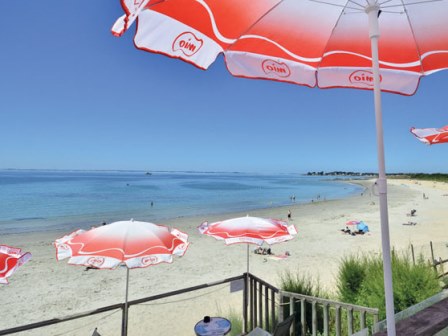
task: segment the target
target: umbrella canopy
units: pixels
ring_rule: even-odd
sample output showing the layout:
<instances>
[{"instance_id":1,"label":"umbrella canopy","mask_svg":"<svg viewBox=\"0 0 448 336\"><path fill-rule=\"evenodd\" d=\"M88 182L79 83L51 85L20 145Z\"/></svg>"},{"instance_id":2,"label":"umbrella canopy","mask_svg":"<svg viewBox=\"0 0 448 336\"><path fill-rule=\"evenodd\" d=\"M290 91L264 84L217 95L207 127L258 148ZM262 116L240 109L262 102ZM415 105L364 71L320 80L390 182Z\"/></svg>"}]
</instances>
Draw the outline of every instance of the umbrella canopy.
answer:
<instances>
[{"instance_id":1,"label":"umbrella canopy","mask_svg":"<svg viewBox=\"0 0 448 336\"><path fill-rule=\"evenodd\" d=\"M187 240L189 236L175 229L171 230L167 227L150 223L131 220L129 221L120 221L94 228L88 231L78 230L55 241L54 245L57 251L57 260L69 258L68 264L90 266L101 269L113 269L122 264L130 268L139 268L146 267L163 262L172 263L172 255L183 256L189 244Z\"/></svg>"},{"instance_id":2,"label":"umbrella canopy","mask_svg":"<svg viewBox=\"0 0 448 336\"><path fill-rule=\"evenodd\" d=\"M411 133L413 134L422 142L429 145L436 144L444 143L448 142L448 126L443 127L438 129L434 128L428 128L420 129L414 128L414 127L410 129Z\"/></svg>"},{"instance_id":3,"label":"umbrella canopy","mask_svg":"<svg viewBox=\"0 0 448 336\"><path fill-rule=\"evenodd\" d=\"M183 256L188 247L188 235L176 229L171 230L167 227L150 223L131 220L129 221L120 221L98 227L87 231L83 230L76 231L59 239L54 242L58 260L69 258L68 264L87 266L100 269L113 269L120 265L125 265L127 269L125 311L122 334L127 335L127 310L129 275L129 269L146 267L164 262L172 263L172 255Z\"/></svg>"},{"instance_id":4,"label":"umbrella canopy","mask_svg":"<svg viewBox=\"0 0 448 336\"><path fill-rule=\"evenodd\" d=\"M121 3L126 14L119 18L111 30L114 35L121 36L137 18L137 30L134 40L136 47L142 50L160 53L189 62L203 69L207 69L219 54L223 54L229 71L235 76L276 80L314 87L347 87L363 89L373 89L371 46L369 38L369 24L366 13L375 11L374 16L381 10L380 18L381 38L379 42L381 90L409 95L414 93L421 77L448 66L448 26L445 21L448 16L448 5L446 1L413 0L392 0L388 1L366 0L355 1L345 0L322 1L308 0L228 0L224 1L208 0L186 0L174 1L152 0L122 0Z\"/></svg>"},{"instance_id":5,"label":"umbrella canopy","mask_svg":"<svg viewBox=\"0 0 448 336\"><path fill-rule=\"evenodd\" d=\"M239 243L247 243L261 245L265 242L270 245L286 241L294 238L297 233L295 226L280 220L246 216L248 217L235 218L213 223L204 222L198 228L200 233L211 236L219 240L224 240L227 245Z\"/></svg>"},{"instance_id":6,"label":"umbrella canopy","mask_svg":"<svg viewBox=\"0 0 448 336\"><path fill-rule=\"evenodd\" d=\"M0 245L0 284L8 284L7 278L11 276L17 269L31 259L32 255L28 252L23 254L20 248L10 247L6 245Z\"/></svg>"},{"instance_id":7,"label":"umbrella canopy","mask_svg":"<svg viewBox=\"0 0 448 336\"><path fill-rule=\"evenodd\" d=\"M297 233L295 226L280 220L246 216L244 217L230 219L213 223L204 222L198 227L199 233L211 236L219 240L223 240L228 245L239 243L255 244L260 246L265 242L270 245L286 241L294 238ZM249 273L249 245L247 245L247 273Z\"/></svg>"},{"instance_id":8,"label":"umbrella canopy","mask_svg":"<svg viewBox=\"0 0 448 336\"><path fill-rule=\"evenodd\" d=\"M266 79L324 88L341 87L374 90L374 97L378 158L378 183L382 241L387 328L389 335L395 335L394 310L389 231L381 101L381 90L410 96L416 91L421 77L448 68L448 1L422 0L335 0L329 1L307 0L228 0L224 1L208 0L121 0L125 14L117 20L112 29L113 35L120 36L138 19L137 30L134 39L135 46L142 50L159 53L191 63L202 69L207 69L219 54L223 54L228 69L234 76Z\"/></svg>"}]
</instances>

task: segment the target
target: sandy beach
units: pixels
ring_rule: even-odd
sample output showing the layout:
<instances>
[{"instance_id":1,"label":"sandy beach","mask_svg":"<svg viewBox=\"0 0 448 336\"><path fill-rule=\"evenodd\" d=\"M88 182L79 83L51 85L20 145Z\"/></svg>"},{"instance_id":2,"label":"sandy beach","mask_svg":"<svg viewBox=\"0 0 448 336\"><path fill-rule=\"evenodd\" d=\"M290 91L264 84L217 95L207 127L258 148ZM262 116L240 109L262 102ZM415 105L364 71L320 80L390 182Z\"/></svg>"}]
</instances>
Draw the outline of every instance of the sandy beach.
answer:
<instances>
[{"instance_id":1,"label":"sandy beach","mask_svg":"<svg viewBox=\"0 0 448 336\"><path fill-rule=\"evenodd\" d=\"M278 287L280 274L286 270L297 271L313 277L329 292L333 291L340 259L351 253L381 253L381 238L378 200L373 187L373 180L359 182L366 188L362 194L345 199L328 201L320 199L307 204L294 204L284 207L251 211L250 216L270 217L287 220L288 209L292 211L292 220L298 231L298 236L291 241L272 246L273 253L279 254L289 251L291 255L285 259L275 259L250 253L250 272ZM85 271L83 267L68 265L66 261L57 262L52 242L68 232L46 232L42 233L5 235L1 236L1 243L21 248L32 253L33 259L17 271L10 279L10 285L0 287L0 330L26 324L82 312L124 301L126 270L122 268L114 270L93 270ZM137 299L240 275L246 271L246 244L227 246L214 238L198 235L197 226L205 220L214 221L247 215L245 212L217 216L180 218L163 223L158 223L178 228L189 234L190 247L184 257L175 259L172 264L164 264L144 269L135 269L130 272L129 300ZM448 231L446 221L448 217L448 183L393 179L388 181L388 196L391 246L397 250L407 250L411 243L417 253L421 251L428 257L430 252L429 243L433 242L436 256L448 257ZM229 285L220 285L186 295L177 296L132 308L130 314L129 335L193 335L193 325L205 315L225 315L231 310L237 311L241 309L241 292L229 294ZM121 312L98 315L91 318L71 321L25 333L22 335L90 335L96 326L102 335L120 335ZM369 226L370 232L364 235L350 236L340 231L348 220L362 220ZM413 209L417 209L415 217L406 216ZM417 225L402 225L410 221Z\"/></svg>"}]
</instances>

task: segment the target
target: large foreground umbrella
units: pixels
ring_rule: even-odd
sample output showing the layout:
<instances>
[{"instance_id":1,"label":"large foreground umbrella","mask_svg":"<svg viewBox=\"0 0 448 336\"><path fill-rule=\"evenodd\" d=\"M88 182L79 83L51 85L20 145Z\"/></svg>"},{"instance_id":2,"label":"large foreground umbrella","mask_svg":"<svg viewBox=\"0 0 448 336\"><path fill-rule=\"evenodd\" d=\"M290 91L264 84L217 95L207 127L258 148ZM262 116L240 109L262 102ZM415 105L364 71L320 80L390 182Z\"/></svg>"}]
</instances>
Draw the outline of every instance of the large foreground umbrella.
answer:
<instances>
[{"instance_id":1,"label":"large foreground umbrella","mask_svg":"<svg viewBox=\"0 0 448 336\"><path fill-rule=\"evenodd\" d=\"M241 243L247 243L247 273L249 273L249 244L254 244L260 246L265 242L270 245L286 241L294 238L297 233L295 226L280 220L246 216L244 217L230 219L213 223L203 222L198 228L200 233L213 237L219 240L224 240L226 245Z\"/></svg>"},{"instance_id":2,"label":"large foreground umbrella","mask_svg":"<svg viewBox=\"0 0 448 336\"><path fill-rule=\"evenodd\" d=\"M31 253L28 252L23 254L20 248L11 247L6 245L0 245L0 284L8 284L7 278L13 274L19 267L31 259Z\"/></svg>"},{"instance_id":3,"label":"large foreground umbrella","mask_svg":"<svg viewBox=\"0 0 448 336\"><path fill-rule=\"evenodd\" d=\"M162 263L172 263L172 255L183 256L189 244L187 235L175 229L171 230L167 227L150 223L131 220L129 221L120 221L94 228L88 231L79 230L54 241L58 260L69 258L69 264L86 266L101 269L113 269L124 264L127 268L125 304L125 317L123 321L123 334L127 334L127 312L129 273L129 268L141 268Z\"/></svg>"},{"instance_id":4,"label":"large foreground umbrella","mask_svg":"<svg viewBox=\"0 0 448 336\"><path fill-rule=\"evenodd\" d=\"M448 142L448 126L444 126L446 127L438 128L439 129L433 128L426 128L422 129L414 128L414 127L410 130L412 134L413 134L422 142L429 145L436 144L444 143Z\"/></svg>"},{"instance_id":5,"label":"large foreground umbrella","mask_svg":"<svg viewBox=\"0 0 448 336\"><path fill-rule=\"evenodd\" d=\"M206 70L219 54L223 54L229 71L235 76L268 79L321 88L342 87L374 90L374 95L377 135L380 206L387 326L389 335L395 335L394 312L387 199L387 187L385 169L381 101L381 90L408 95L415 93L421 77L448 67L448 1L420 0L331 0L180 0L174 1L152 0L120 0L125 12L112 28L113 35L121 36L138 17L137 31L134 40L137 48L178 58Z\"/></svg>"}]
</instances>

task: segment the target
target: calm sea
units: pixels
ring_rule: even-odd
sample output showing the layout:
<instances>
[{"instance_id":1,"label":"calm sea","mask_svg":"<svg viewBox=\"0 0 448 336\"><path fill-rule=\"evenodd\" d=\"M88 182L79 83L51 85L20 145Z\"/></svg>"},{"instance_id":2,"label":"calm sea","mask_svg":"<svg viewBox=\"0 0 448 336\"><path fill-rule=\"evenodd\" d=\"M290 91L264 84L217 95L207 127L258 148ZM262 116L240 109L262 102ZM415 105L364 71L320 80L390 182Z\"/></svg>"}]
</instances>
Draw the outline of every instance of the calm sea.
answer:
<instances>
[{"instance_id":1,"label":"calm sea","mask_svg":"<svg viewBox=\"0 0 448 336\"><path fill-rule=\"evenodd\" d=\"M320 196L320 199L337 199L361 192L361 187L325 177L313 177L293 174L270 175L238 173L156 172L149 174L139 171L49 171L27 170L0 170L0 234L61 229L68 230L96 225L104 221L109 222L131 218L158 223L166 219L195 215L204 215L204 221L207 214L222 214L291 204L291 196L295 196L295 203L306 203Z\"/></svg>"}]
</instances>

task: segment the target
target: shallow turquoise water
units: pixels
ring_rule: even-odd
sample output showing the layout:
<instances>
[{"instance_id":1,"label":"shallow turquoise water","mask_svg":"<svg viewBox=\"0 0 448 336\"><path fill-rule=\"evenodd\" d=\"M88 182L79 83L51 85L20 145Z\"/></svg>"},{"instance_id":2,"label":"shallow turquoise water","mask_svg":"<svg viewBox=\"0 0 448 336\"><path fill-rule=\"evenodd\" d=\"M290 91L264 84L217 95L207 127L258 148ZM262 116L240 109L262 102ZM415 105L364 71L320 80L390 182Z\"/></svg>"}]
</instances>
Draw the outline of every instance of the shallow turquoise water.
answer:
<instances>
[{"instance_id":1,"label":"shallow turquoise water","mask_svg":"<svg viewBox=\"0 0 448 336\"><path fill-rule=\"evenodd\" d=\"M268 175L240 173L155 172L149 175L141 171L50 171L27 170L0 170L0 233L5 233L75 228L85 225L94 225L104 221L108 222L133 218L141 220L156 222L166 219L195 215L225 213L279 206L290 204L294 194L296 203L306 203L320 196L321 199L333 199L345 197L361 191L361 187L332 180L327 177L312 177L295 174Z\"/></svg>"}]
</instances>

